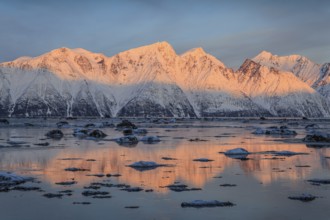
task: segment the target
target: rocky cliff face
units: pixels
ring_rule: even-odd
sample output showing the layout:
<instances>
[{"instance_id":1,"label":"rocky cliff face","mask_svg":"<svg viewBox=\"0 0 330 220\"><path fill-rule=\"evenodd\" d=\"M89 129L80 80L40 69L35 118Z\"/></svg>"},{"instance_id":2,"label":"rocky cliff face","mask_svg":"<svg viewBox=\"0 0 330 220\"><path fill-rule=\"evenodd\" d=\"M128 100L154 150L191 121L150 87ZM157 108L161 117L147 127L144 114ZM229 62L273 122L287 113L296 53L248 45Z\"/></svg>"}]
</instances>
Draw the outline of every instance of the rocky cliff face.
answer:
<instances>
[{"instance_id":1,"label":"rocky cliff face","mask_svg":"<svg viewBox=\"0 0 330 220\"><path fill-rule=\"evenodd\" d=\"M166 41L126 51L112 57L108 57L81 49L60 48L35 58L24 57L13 61L0 64L0 116L96 116L107 117L122 116L157 117L161 116L172 117L236 116L296 116L321 117L329 115L328 105L326 101L307 84L303 82L293 74L266 67L250 60L246 61L237 72L226 67L223 63L200 48L193 49L181 55L176 54L173 48Z\"/></svg>"}]
</instances>

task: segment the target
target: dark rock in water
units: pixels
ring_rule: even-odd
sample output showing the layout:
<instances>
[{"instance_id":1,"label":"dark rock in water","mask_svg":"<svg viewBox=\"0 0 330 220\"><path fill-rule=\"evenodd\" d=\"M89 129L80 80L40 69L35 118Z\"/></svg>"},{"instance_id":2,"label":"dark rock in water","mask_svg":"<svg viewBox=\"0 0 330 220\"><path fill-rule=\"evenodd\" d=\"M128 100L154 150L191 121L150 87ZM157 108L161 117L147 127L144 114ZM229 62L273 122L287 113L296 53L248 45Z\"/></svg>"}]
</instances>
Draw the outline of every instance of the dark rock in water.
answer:
<instances>
[{"instance_id":1,"label":"dark rock in water","mask_svg":"<svg viewBox=\"0 0 330 220\"><path fill-rule=\"evenodd\" d=\"M167 160L178 160L175 158L167 157L163 157L160 159Z\"/></svg>"},{"instance_id":2,"label":"dark rock in water","mask_svg":"<svg viewBox=\"0 0 330 220\"><path fill-rule=\"evenodd\" d=\"M153 192L155 190L151 189L146 189L145 192Z\"/></svg>"},{"instance_id":3,"label":"dark rock in water","mask_svg":"<svg viewBox=\"0 0 330 220\"><path fill-rule=\"evenodd\" d=\"M68 167L70 168L66 168L65 171L77 172L80 171L91 171L88 169L80 168L72 167Z\"/></svg>"},{"instance_id":4,"label":"dark rock in water","mask_svg":"<svg viewBox=\"0 0 330 220\"><path fill-rule=\"evenodd\" d=\"M77 128L79 129L74 129L74 131L73 136L81 138L86 138L88 137L93 138L97 138L97 139L106 137L107 135L103 132L101 130L95 129L96 130L81 129Z\"/></svg>"},{"instance_id":5,"label":"dark rock in water","mask_svg":"<svg viewBox=\"0 0 330 220\"><path fill-rule=\"evenodd\" d=\"M160 141L159 137L155 136L145 136L141 138L141 141L146 144L152 144L160 142Z\"/></svg>"},{"instance_id":6,"label":"dark rock in water","mask_svg":"<svg viewBox=\"0 0 330 220\"><path fill-rule=\"evenodd\" d=\"M292 200L299 200L305 202L309 202L315 200L317 198L319 198L310 194L303 194L299 196L289 196L288 198Z\"/></svg>"},{"instance_id":7,"label":"dark rock in water","mask_svg":"<svg viewBox=\"0 0 330 220\"><path fill-rule=\"evenodd\" d=\"M148 133L149 132L145 129L137 128L138 129L133 129L133 133L137 135L144 135Z\"/></svg>"},{"instance_id":8,"label":"dark rock in water","mask_svg":"<svg viewBox=\"0 0 330 220\"><path fill-rule=\"evenodd\" d=\"M330 134L323 133L319 132L314 132L316 133L308 134L303 138L304 143L305 142L330 142Z\"/></svg>"},{"instance_id":9,"label":"dark rock in water","mask_svg":"<svg viewBox=\"0 0 330 220\"><path fill-rule=\"evenodd\" d=\"M264 129L262 128L258 128L251 134L262 135L284 135L293 136L298 134L295 131L287 129L289 128L285 126L276 127L278 126L271 126L273 127L268 127Z\"/></svg>"},{"instance_id":10,"label":"dark rock in water","mask_svg":"<svg viewBox=\"0 0 330 220\"><path fill-rule=\"evenodd\" d=\"M100 130L94 130L88 133L89 138L90 137L99 138L103 138L107 136L107 135Z\"/></svg>"},{"instance_id":11,"label":"dark rock in water","mask_svg":"<svg viewBox=\"0 0 330 220\"><path fill-rule=\"evenodd\" d=\"M261 117L258 119L262 120L266 120L266 118L265 117Z\"/></svg>"},{"instance_id":12,"label":"dark rock in water","mask_svg":"<svg viewBox=\"0 0 330 220\"><path fill-rule=\"evenodd\" d=\"M310 120L308 118L304 116L304 117L301 118L304 120Z\"/></svg>"},{"instance_id":13,"label":"dark rock in water","mask_svg":"<svg viewBox=\"0 0 330 220\"><path fill-rule=\"evenodd\" d=\"M132 135L133 134L133 130L131 129L126 129L128 128L124 129L123 129L122 133L123 131L123 135Z\"/></svg>"},{"instance_id":14,"label":"dark rock in water","mask_svg":"<svg viewBox=\"0 0 330 220\"><path fill-rule=\"evenodd\" d=\"M207 158L196 158L198 159L193 159L193 161L202 162L208 162L215 161Z\"/></svg>"},{"instance_id":15,"label":"dark rock in water","mask_svg":"<svg viewBox=\"0 0 330 220\"><path fill-rule=\"evenodd\" d=\"M64 135L62 131L60 130L52 130L48 132L44 135L47 136L49 138L57 139L61 139Z\"/></svg>"},{"instance_id":16,"label":"dark rock in water","mask_svg":"<svg viewBox=\"0 0 330 220\"><path fill-rule=\"evenodd\" d=\"M133 192L138 192L143 191L143 188L137 187L127 187L129 188L125 188L121 189L122 191Z\"/></svg>"},{"instance_id":17,"label":"dark rock in water","mask_svg":"<svg viewBox=\"0 0 330 220\"><path fill-rule=\"evenodd\" d=\"M200 188L188 188L188 186L184 184L170 184L172 185L167 185L166 188L170 189L172 191L177 192L190 191L194 191L203 190Z\"/></svg>"},{"instance_id":18,"label":"dark rock in water","mask_svg":"<svg viewBox=\"0 0 330 220\"><path fill-rule=\"evenodd\" d=\"M65 181L63 182L57 182L54 184L59 185L72 185L78 183L75 181Z\"/></svg>"},{"instance_id":19,"label":"dark rock in water","mask_svg":"<svg viewBox=\"0 0 330 220\"><path fill-rule=\"evenodd\" d=\"M89 205L92 203L90 202L73 202L72 204L78 205L77 204L85 205Z\"/></svg>"},{"instance_id":20,"label":"dark rock in water","mask_svg":"<svg viewBox=\"0 0 330 220\"><path fill-rule=\"evenodd\" d=\"M125 206L125 208L130 209L136 209L140 207L138 206Z\"/></svg>"},{"instance_id":21,"label":"dark rock in water","mask_svg":"<svg viewBox=\"0 0 330 220\"><path fill-rule=\"evenodd\" d=\"M106 176L103 174L88 174L85 176L92 176L99 177L100 178Z\"/></svg>"},{"instance_id":22,"label":"dark rock in water","mask_svg":"<svg viewBox=\"0 0 330 220\"><path fill-rule=\"evenodd\" d=\"M47 193L42 195L45 197L48 198L62 198L63 196L63 194L55 193Z\"/></svg>"},{"instance_id":23,"label":"dark rock in water","mask_svg":"<svg viewBox=\"0 0 330 220\"><path fill-rule=\"evenodd\" d=\"M86 189L90 189L97 190L101 188L101 186L95 185L91 185L89 186L85 186L82 188Z\"/></svg>"},{"instance_id":24,"label":"dark rock in water","mask_svg":"<svg viewBox=\"0 0 330 220\"><path fill-rule=\"evenodd\" d=\"M47 142L43 142L45 143L37 143L33 145L42 146L49 146L49 143Z\"/></svg>"},{"instance_id":25,"label":"dark rock in water","mask_svg":"<svg viewBox=\"0 0 330 220\"><path fill-rule=\"evenodd\" d=\"M41 188L40 187L26 186L16 186L14 187L10 190L25 191L41 191Z\"/></svg>"},{"instance_id":26,"label":"dark rock in water","mask_svg":"<svg viewBox=\"0 0 330 220\"><path fill-rule=\"evenodd\" d=\"M330 179L311 179L306 181L317 184L330 184Z\"/></svg>"},{"instance_id":27,"label":"dark rock in water","mask_svg":"<svg viewBox=\"0 0 330 220\"><path fill-rule=\"evenodd\" d=\"M66 120L76 120L78 118L76 117L66 117Z\"/></svg>"},{"instance_id":28,"label":"dark rock in water","mask_svg":"<svg viewBox=\"0 0 330 220\"><path fill-rule=\"evenodd\" d=\"M0 119L0 124L4 124L9 125L9 121L6 119Z\"/></svg>"},{"instance_id":29,"label":"dark rock in water","mask_svg":"<svg viewBox=\"0 0 330 220\"><path fill-rule=\"evenodd\" d=\"M96 125L92 123L89 123L83 126L86 128L91 128L92 126L92 128L96 127Z\"/></svg>"},{"instance_id":30,"label":"dark rock in water","mask_svg":"<svg viewBox=\"0 0 330 220\"><path fill-rule=\"evenodd\" d=\"M181 203L181 207L193 207L197 208L208 207L230 207L236 205L228 201L226 202L222 202L215 200L208 201L200 200L193 200L195 201L187 202L183 202Z\"/></svg>"},{"instance_id":31,"label":"dark rock in water","mask_svg":"<svg viewBox=\"0 0 330 220\"><path fill-rule=\"evenodd\" d=\"M109 193L110 192L101 191L97 191L85 190L87 191L83 191L82 194L84 196L95 196L104 195L108 195Z\"/></svg>"},{"instance_id":32,"label":"dark rock in water","mask_svg":"<svg viewBox=\"0 0 330 220\"><path fill-rule=\"evenodd\" d=\"M222 184L219 186L224 187L234 187L238 185L234 184Z\"/></svg>"},{"instance_id":33,"label":"dark rock in water","mask_svg":"<svg viewBox=\"0 0 330 220\"><path fill-rule=\"evenodd\" d=\"M101 199L112 198L112 196L108 195L96 195L91 198L94 198Z\"/></svg>"},{"instance_id":34,"label":"dark rock in water","mask_svg":"<svg viewBox=\"0 0 330 220\"><path fill-rule=\"evenodd\" d=\"M61 122L57 122L56 124L58 128L62 128L63 126L67 126L70 124L68 122L64 121L59 121Z\"/></svg>"},{"instance_id":35,"label":"dark rock in water","mask_svg":"<svg viewBox=\"0 0 330 220\"><path fill-rule=\"evenodd\" d=\"M310 125L306 125L305 128L307 130L316 129L321 128L316 124L308 124Z\"/></svg>"},{"instance_id":36,"label":"dark rock in water","mask_svg":"<svg viewBox=\"0 0 330 220\"><path fill-rule=\"evenodd\" d=\"M30 123L24 123L24 126L29 127L34 127L34 125Z\"/></svg>"},{"instance_id":37,"label":"dark rock in water","mask_svg":"<svg viewBox=\"0 0 330 220\"><path fill-rule=\"evenodd\" d=\"M194 142L203 142L207 141L207 140L196 138L192 139L190 139L187 141Z\"/></svg>"},{"instance_id":38,"label":"dark rock in water","mask_svg":"<svg viewBox=\"0 0 330 220\"><path fill-rule=\"evenodd\" d=\"M115 127L120 128L126 128L137 129L137 126L133 123L128 120L124 120L120 123L116 125L118 126Z\"/></svg>"}]
</instances>

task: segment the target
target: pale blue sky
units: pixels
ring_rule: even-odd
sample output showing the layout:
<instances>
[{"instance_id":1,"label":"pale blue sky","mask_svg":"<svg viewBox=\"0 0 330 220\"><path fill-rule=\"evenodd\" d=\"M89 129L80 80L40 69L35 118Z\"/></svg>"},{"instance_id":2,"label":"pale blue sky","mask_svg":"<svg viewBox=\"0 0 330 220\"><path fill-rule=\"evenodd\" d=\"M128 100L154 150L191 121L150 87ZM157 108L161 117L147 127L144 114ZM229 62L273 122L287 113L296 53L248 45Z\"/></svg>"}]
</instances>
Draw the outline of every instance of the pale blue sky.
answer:
<instances>
[{"instance_id":1,"label":"pale blue sky","mask_svg":"<svg viewBox=\"0 0 330 220\"><path fill-rule=\"evenodd\" d=\"M168 41L179 54L194 47L203 47L205 51L217 57L230 67L237 67L247 58L251 58L262 50L267 50L277 55L301 54L319 63L330 62L330 1L317 0L309 1L302 0L298 1L242 0L231 1L211 0L121 0L114 1L92 0L0 0L0 25L1 29L0 40L0 62L12 60L21 56L36 56L56 48L63 47L75 48L80 47L95 52L100 52L110 56L128 49L160 41Z\"/></svg>"}]
</instances>

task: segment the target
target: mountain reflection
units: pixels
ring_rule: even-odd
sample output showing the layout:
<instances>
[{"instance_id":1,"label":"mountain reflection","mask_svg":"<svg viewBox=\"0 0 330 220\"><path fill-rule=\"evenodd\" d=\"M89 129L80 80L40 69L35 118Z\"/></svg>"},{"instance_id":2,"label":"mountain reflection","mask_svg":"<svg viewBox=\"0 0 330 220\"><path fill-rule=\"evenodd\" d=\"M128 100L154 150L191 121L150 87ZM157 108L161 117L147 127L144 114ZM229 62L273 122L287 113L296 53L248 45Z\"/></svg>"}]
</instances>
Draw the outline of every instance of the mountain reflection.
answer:
<instances>
[{"instance_id":1,"label":"mountain reflection","mask_svg":"<svg viewBox=\"0 0 330 220\"><path fill-rule=\"evenodd\" d=\"M187 184L191 187L203 187L207 182L215 181L214 176L224 175L223 180L238 172L242 174L252 176L258 181L267 184L283 179L288 180L307 179L319 170L330 168L330 160L324 157L329 154L329 149L313 150L302 144L288 144L273 142L267 142L259 137L248 139L243 135L214 139L204 142L190 142L185 139L178 139L174 141L171 137L166 141L153 145L140 144L134 148L119 147L115 142L104 142L100 143L82 140L70 139L69 143L79 143L78 147L30 150L5 151L0 156L1 170L9 170L37 176L40 180L49 182L54 188L56 182L67 181L73 178L78 182L77 186L85 186L92 182L107 180L114 183L123 183L135 186L141 186L146 189L152 189L159 193L167 193L168 189L162 187L178 181ZM275 158L271 155L253 154L248 156L249 160L240 160L227 157L219 153L237 147L243 147L252 152L276 150L277 151L286 150L310 153L306 155L300 155L289 157L279 156ZM163 164L175 165L167 167L160 167L142 172L126 166L139 160L152 161ZM91 170L86 172L73 172L63 171L69 167L76 167ZM121 174L121 177L101 177L87 176L87 174ZM210 162L197 162L192 160L197 158L208 158L214 160ZM176 158L178 160L163 160L162 157ZM302 165L311 167L298 167Z\"/></svg>"}]
</instances>

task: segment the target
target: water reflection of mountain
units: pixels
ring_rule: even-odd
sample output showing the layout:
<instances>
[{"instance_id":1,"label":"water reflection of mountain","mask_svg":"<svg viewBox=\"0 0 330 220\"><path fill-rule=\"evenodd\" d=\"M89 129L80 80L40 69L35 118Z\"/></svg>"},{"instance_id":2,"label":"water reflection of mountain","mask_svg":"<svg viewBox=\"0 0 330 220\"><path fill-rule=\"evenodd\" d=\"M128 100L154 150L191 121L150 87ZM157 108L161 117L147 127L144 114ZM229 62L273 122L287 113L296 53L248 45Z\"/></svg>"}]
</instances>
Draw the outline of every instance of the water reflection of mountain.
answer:
<instances>
[{"instance_id":1,"label":"water reflection of mountain","mask_svg":"<svg viewBox=\"0 0 330 220\"><path fill-rule=\"evenodd\" d=\"M230 172L238 165L245 175L252 175L259 181L265 184L282 179L287 180L305 179L312 175L314 170L323 169L330 169L330 160L323 157L329 153L328 149L311 150L300 144L281 144L274 142L266 141L261 138L246 139L244 135L236 137L230 137L214 139L204 142L190 142L186 140L168 138L168 140L156 145L148 145L140 144L135 148L120 147L115 142L104 142L102 146L95 142L86 142L80 139L78 147L72 147L63 149L41 150L7 151L1 154L1 170L26 170L31 173L39 175L39 179L44 179L53 184L57 182L64 181L75 178L80 186L85 185L93 181L100 181L104 179L85 175L90 174L109 173L113 174L118 173L123 176L117 178L119 182L137 186L141 185L145 188L151 188L159 192L166 192L167 188L160 188L176 181L180 181L194 187L202 187L215 176L221 175L225 170ZM269 156L254 154L247 157L251 159L243 161L226 157L218 152L227 150L236 147L245 147L249 152L276 150L288 150L298 152L308 152L310 155L301 155L279 159L272 159L273 156ZM131 163L140 160L147 160L174 165L173 167L162 167L152 170L141 172L126 166ZM63 170L68 167L78 167L88 169L91 172L67 172ZM215 160L207 163L192 161L202 157ZM165 156L179 159L177 160L161 160ZM295 165L308 165L312 167L299 168ZM111 176L110 181L116 182L115 178ZM95 161L87 161L93 158ZM72 144L76 142L73 138Z\"/></svg>"}]
</instances>

